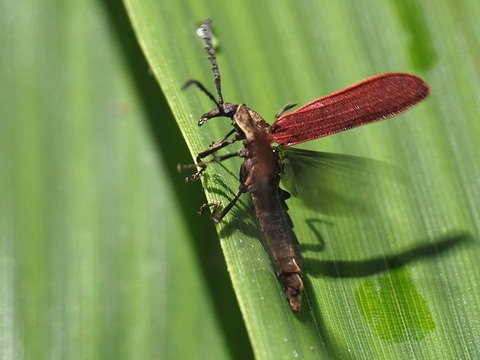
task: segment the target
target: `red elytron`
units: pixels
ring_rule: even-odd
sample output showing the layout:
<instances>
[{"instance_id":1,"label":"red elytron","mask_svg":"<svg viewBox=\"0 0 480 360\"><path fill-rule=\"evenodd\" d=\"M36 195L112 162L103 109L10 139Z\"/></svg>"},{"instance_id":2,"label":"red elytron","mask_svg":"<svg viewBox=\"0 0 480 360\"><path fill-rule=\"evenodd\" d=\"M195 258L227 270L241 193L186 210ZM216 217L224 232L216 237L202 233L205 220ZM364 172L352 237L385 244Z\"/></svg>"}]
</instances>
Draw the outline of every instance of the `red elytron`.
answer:
<instances>
[{"instance_id":1,"label":"red elytron","mask_svg":"<svg viewBox=\"0 0 480 360\"><path fill-rule=\"evenodd\" d=\"M388 73L372 77L337 92L315 100L290 113L280 116L269 129L274 141L281 145L288 146L326 136L396 115L413 106L429 94L429 87L423 80L414 75L403 73Z\"/></svg>"}]
</instances>

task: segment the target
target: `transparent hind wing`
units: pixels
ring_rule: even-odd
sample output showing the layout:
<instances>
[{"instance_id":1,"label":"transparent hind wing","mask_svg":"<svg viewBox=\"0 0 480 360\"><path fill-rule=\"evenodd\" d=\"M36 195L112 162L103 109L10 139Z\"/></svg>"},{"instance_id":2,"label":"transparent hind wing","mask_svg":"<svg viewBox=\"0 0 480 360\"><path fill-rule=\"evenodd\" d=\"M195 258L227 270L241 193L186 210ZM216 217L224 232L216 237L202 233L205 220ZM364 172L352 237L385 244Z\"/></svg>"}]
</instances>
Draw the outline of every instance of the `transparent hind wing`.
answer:
<instances>
[{"instance_id":1,"label":"transparent hind wing","mask_svg":"<svg viewBox=\"0 0 480 360\"><path fill-rule=\"evenodd\" d=\"M405 178L397 168L384 162L357 156L323 152L318 152L279 146L282 162L282 185L294 196L302 200L310 208L325 215L344 216L366 214L375 215L388 200L379 187L392 186L397 188L401 187L401 183L405 182Z\"/></svg>"}]
</instances>

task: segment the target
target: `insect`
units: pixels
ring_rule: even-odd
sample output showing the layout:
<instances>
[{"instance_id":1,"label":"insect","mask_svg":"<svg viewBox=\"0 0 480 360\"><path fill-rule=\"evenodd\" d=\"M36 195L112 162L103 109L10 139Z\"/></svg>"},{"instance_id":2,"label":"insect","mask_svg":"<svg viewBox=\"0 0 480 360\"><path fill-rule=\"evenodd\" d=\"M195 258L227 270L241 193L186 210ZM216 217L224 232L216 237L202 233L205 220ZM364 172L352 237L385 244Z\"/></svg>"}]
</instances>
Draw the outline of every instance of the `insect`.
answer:
<instances>
[{"instance_id":1,"label":"insect","mask_svg":"<svg viewBox=\"0 0 480 360\"><path fill-rule=\"evenodd\" d=\"M240 187L230 202L220 211L220 201L204 204L201 208L201 213L213 206L212 218L215 223L219 223L235 204L241 195L247 192L251 194L253 205L264 239L264 245L270 256L282 285L292 311L298 312L301 308L301 293L304 288L303 282L302 259L298 241L293 230L293 224L288 214L285 200L290 197L290 193L280 188L281 171L288 172L290 176L296 176L292 166L288 167L285 163L294 163L323 157L325 153L320 153L287 147L390 117L402 112L413 106L428 95L430 90L427 84L421 79L411 74L399 73L388 73L375 76L327 96L315 100L287 114L282 114L296 105L287 104L276 115L276 120L271 126L256 112L243 104L224 102L221 87L221 79L214 48L212 44L211 19L206 19L202 26L207 51L212 67L217 98L199 82L195 80L188 81L183 88L194 85L202 91L215 103L216 107L202 116L197 125L202 125L211 118L224 117L231 119L233 128L226 136L198 154L195 165L179 165L179 170L200 169L186 180L195 180L201 175L209 163L218 162L237 156L244 159L240 171ZM243 142L243 148L234 153L217 156L209 160L202 160L223 148L239 141ZM300 189L287 189L295 195Z\"/></svg>"}]
</instances>

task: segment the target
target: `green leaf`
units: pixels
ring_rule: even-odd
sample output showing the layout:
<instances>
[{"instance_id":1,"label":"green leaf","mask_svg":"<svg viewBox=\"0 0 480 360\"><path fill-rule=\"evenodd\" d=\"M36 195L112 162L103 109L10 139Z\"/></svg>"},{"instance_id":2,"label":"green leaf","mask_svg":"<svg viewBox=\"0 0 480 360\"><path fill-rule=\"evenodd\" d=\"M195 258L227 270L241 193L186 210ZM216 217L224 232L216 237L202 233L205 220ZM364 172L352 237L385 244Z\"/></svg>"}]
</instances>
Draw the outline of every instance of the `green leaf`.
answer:
<instances>
[{"instance_id":1,"label":"green leaf","mask_svg":"<svg viewBox=\"0 0 480 360\"><path fill-rule=\"evenodd\" d=\"M480 151L479 94L480 9L477 1L450 2L386 1L174 1L125 1L129 20L118 3L89 1L58 3L43 1L5 4L0 19L2 77L0 151L0 207L2 223L0 239L0 354L6 358L182 358L252 358L250 343L256 358L373 359L471 359L479 357L479 205ZM213 90L212 73L196 29L206 17L212 17L225 100L247 104L270 121L281 106L294 100L302 104L378 73L397 71L414 73L429 82L433 94L416 108L396 118L307 143L302 148L361 156L389 163L401 170L401 182L391 184L372 178L372 183L387 200L381 218L326 217L310 210L295 198L287 202L305 258L305 289L302 313L292 314L264 250L248 196L244 197L217 228L226 264L219 255L218 240L207 217L197 217L194 212L203 201L199 184L184 184L174 165L192 162L197 153L230 131L229 120L215 119L198 128L197 120L214 105L198 90L180 90L183 82L194 77ZM202 180L208 199L227 202L238 188L239 158L209 166ZM182 138L154 81L158 81L182 133ZM240 318L224 268L228 270L244 320ZM148 66L139 53L138 43L147 58ZM134 40L129 19L137 36Z\"/></svg>"},{"instance_id":2,"label":"green leaf","mask_svg":"<svg viewBox=\"0 0 480 360\"><path fill-rule=\"evenodd\" d=\"M203 93L191 89L179 91L183 82L193 77L213 89L210 67L195 29L207 17L212 17L225 100L246 104L271 121L274 113L285 103L296 101L302 104L378 73L396 71L413 73L425 79L432 87L432 95L421 105L395 119L364 127L309 143L302 147L363 156L394 164L408 180L392 187L372 178L372 186L377 187L379 196L397 197L395 202L385 202L382 218L328 219L307 209L297 200L289 201L290 213L305 254L306 286L303 311L297 316L288 307L265 252L258 241L261 237L246 195L218 228L226 261L256 356L275 359L294 357L311 358L472 358L479 352L478 271L473 271L478 260L478 208L479 147L475 145L480 129L478 121L478 64L473 60L479 52L478 39L480 34L475 18L480 14L478 6L473 0L456 6L444 1L432 6L418 1L318 2L210 1L196 2L194 6L184 2L126 1L139 41L166 96L193 155L229 131L228 121L212 120L199 129L195 126L200 115L214 107ZM228 201L236 190L239 161L226 161L221 164L209 166L202 181L209 200Z\"/></svg>"}]
</instances>

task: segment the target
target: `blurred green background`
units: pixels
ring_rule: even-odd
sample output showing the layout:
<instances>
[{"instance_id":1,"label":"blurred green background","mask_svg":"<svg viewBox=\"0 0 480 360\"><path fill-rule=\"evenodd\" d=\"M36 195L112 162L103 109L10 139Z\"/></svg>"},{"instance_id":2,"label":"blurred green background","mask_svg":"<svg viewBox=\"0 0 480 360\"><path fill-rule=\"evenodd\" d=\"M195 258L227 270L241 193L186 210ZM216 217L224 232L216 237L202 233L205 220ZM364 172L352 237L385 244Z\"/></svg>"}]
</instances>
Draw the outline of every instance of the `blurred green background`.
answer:
<instances>
[{"instance_id":1,"label":"blurred green background","mask_svg":"<svg viewBox=\"0 0 480 360\"><path fill-rule=\"evenodd\" d=\"M0 14L1 62L0 120L0 358L5 359L243 359L251 358L400 359L474 359L479 357L479 273L480 178L479 115L480 4L474 0L458 2L382 1L206 1L27 1L3 1ZM269 120L283 104L297 100L302 104L378 73L394 71L414 72L430 84L433 94L424 103L401 117L306 144L305 148L364 156L394 164L410 179L407 187L371 182L386 199L382 218L346 220L326 219L310 211L294 198L288 203L306 259L304 308L298 316L290 311L263 250L247 196L216 230L209 220L194 213L205 200L200 183L183 184L185 175L176 173L176 163L191 163L193 155L229 131L228 121L214 121L199 129L196 125L199 116L213 107L200 91L179 89L185 80L195 77L212 89L212 78L201 40L194 31L207 16L213 18L226 101L246 103ZM203 180L208 199L227 200L237 188L238 160L211 167Z\"/></svg>"}]
</instances>

